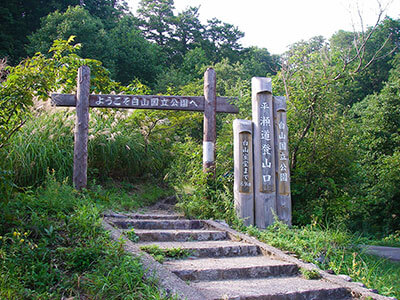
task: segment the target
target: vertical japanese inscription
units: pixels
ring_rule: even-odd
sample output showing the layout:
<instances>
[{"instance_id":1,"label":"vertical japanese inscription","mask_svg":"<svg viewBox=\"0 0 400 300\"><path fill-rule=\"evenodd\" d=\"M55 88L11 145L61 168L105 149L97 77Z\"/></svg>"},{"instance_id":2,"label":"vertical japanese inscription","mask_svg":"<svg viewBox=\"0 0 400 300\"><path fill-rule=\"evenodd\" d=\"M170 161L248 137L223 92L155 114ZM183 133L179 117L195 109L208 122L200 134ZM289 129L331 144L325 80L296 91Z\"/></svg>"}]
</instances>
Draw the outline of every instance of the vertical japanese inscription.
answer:
<instances>
[{"instance_id":1,"label":"vertical japanese inscription","mask_svg":"<svg viewBox=\"0 0 400 300\"><path fill-rule=\"evenodd\" d=\"M261 152L261 178L260 192L274 192L273 171L273 148L272 139L273 135L272 110L271 104L267 97L260 97L260 103L259 128Z\"/></svg>"},{"instance_id":2,"label":"vertical japanese inscription","mask_svg":"<svg viewBox=\"0 0 400 300\"><path fill-rule=\"evenodd\" d=\"M239 193L252 193L253 172L252 167L252 138L251 133L247 132L243 132L239 134L239 142L240 144L239 149L240 154L239 156L240 172L240 176Z\"/></svg>"},{"instance_id":3,"label":"vertical japanese inscription","mask_svg":"<svg viewBox=\"0 0 400 300\"><path fill-rule=\"evenodd\" d=\"M289 165L289 161L288 140L288 132L286 116L286 112L282 111L277 111L276 116L276 130L278 147L277 148L277 181L279 186L278 189L278 193L282 195L289 195L290 193Z\"/></svg>"}]
</instances>

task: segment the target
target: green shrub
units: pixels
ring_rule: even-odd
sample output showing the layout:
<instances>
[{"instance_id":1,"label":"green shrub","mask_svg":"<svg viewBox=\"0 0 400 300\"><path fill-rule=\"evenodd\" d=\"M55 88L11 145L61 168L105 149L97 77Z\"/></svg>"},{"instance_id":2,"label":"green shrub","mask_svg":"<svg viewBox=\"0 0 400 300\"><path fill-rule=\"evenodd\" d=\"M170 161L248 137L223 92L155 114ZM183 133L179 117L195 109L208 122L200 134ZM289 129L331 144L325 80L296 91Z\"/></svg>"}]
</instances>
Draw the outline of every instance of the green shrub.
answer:
<instances>
[{"instance_id":1,"label":"green shrub","mask_svg":"<svg viewBox=\"0 0 400 300\"><path fill-rule=\"evenodd\" d=\"M1 213L0 218L0 299L60 299L64 297L71 297L95 299L162 299L154 281L143 280L143 271L138 259L131 257L124 252L122 244L113 242L107 233L102 229L100 212L106 207L119 208L119 202L112 200L107 202L96 198L96 193L78 193L66 182L61 183L55 180L55 175L49 175L43 187L22 193L14 193L12 201L0 202ZM116 199L112 191L110 199ZM142 204L136 203L137 208Z\"/></svg>"}]
</instances>

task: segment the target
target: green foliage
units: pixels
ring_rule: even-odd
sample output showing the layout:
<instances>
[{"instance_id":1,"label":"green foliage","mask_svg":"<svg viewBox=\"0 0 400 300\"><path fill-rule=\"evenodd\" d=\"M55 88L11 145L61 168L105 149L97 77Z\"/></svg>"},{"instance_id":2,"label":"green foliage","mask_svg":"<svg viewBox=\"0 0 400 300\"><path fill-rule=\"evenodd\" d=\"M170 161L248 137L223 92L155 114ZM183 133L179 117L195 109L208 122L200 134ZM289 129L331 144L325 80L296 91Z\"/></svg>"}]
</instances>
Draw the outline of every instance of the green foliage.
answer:
<instances>
[{"instance_id":1,"label":"green foliage","mask_svg":"<svg viewBox=\"0 0 400 300\"><path fill-rule=\"evenodd\" d=\"M154 139L150 142L146 143L138 129L130 122L129 117L126 113L114 111L91 110L89 143L88 147L89 155L89 178L98 179L103 181L109 178L133 180L138 177L150 175L158 177L163 176L164 170L168 164L169 150L163 148L163 144ZM44 181L46 170L55 170L56 178L61 179L67 177L72 178L74 116L72 112L62 112L50 113L42 112L39 119L32 119L27 122L25 127L13 138L8 153L2 152L0 154L4 159L2 163L3 167L14 171L14 182L21 186L37 185Z\"/></svg>"},{"instance_id":2,"label":"green foliage","mask_svg":"<svg viewBox=\"0 0 400 300\"><path fill-rule=\"evenodd\" d=\"M364 253L357 245L369 243L369 240L350 233L342 228L328 227L322 228L315 224L299 227L295 226L291 228L277 220L275 224L262 231L252 226L244 229L245 232L268 244L289 252L305 261L313 263L326 270L332 270L336 274L345 274L351 276L354 281L362 282L369 288L377 289L381 295L399 297L400 293L399 283L400 265L397 263L381 259ZM314 277L316 272L305 272L302 270L303 275Z\"/></svg>"},{"instance_id":3,"label":"green foliage","mask_svg":"<svg viewBox=\"0 0 400 300\"><path fill-rule=\"evenodd\" d=\"M313 269L314 270L309 270L302 268L301 267L300 271L302 275L305 279L312 280L317 280L321 278L321 276L317 270Z\"/></svg>"},{"instance_id":4,"label":"green foliage","mask_svg":"<svg viewBox=\"0 0 400 300\"><path fill-rule=\"evenodd\" d=\"M400 115L399 106L400 102L399 91L400 87L399 74L399 63L392 70L388 81L380 93L368 96L364 100L354 107L353 112L356 118L358 133L354 138L358 146L357 149L361 155L358 160L360 167L358 175L362 178L363 185L363 189L359 191L358 196L363 199L362 209L358 216L361 222L357 227L365 231L370 231L375 232L380 231L386 235L400 228L400 212L398 186L400 181L400 175L396 166L400 163L400 137L398 129L400 125Z\"/></svg>"},{"instance_id":5,"label":"green foliage","mask_svg":"<svg viewBox=\"0 0 400 300\"><path fill-rule=\"evenodd\" d=\"M139 247L141 250L146 252L151 255L154 259L160 263L162 263L167 259L181 259L190 256L190 251L177 247L179 248L160 248L159 246L155 245L148 245L144 246Z\"/></svg>"},{"instance_id":6,"label":"green foliage","mask_svg":"<svg viewBox=\"0 0 400 300\"><path fill-rule=\"evenodd\" d=\"M125 232L125 234L128 238L130 240L133 242L137 242L139 241L139 237L135 232L134 228L131 229Z\"/></svg>"},{"instance_id":7,"label":"green foliage","mask_svg":"<svg viewBox=\"0 0 400 300\"><path fill-rule=\"evenodd\" d=\"M40 27L41 19L45 17L49 14L57 10L63 12L70 6L82 5L92 15L101 18L107 26L111 23L115 22L120 15L126 13L126 3L122 0L65 0L61 1L53 0L44 1L40 0L26 0L21 2L9 1L0 3L0 22L2 26L0 30L0 38L2 42L0 45L0 57L8 57L11 64L15 65L22 59L26 57L25 47L28 42L27 36L29 35Z\"/></svg>"},{"instance_id":8,"label":"green foliage","mask_svg":"<svg viewBox=\"0 0 400 300\"><path fill-rule=\"evenodd\" d=\"M399 247L400 249L400 230L395 231L395 232L384 237L380 240L373 241L369 244L375 245L391 247Z\"/></svg>"},{"instance_id":9,"label":"green foliage","mask_svg":"<svg viewBox=\"0 0 400 300\"><path fill-rule=\"evenodd\" d=\"M120 19L111 28L107 28L102 19L91 15L87 10L79 6L68 8L67 12L61 13L57 11L49 15L43 20L41 28L39 29L29 37L30 43L28 48L31 54L38 51L45 53L54 39L66 39L72 35L76 36L76 39L82 46L78 53L82 57L95 57L103 62L105 66L111 73L112 77L126 84L137 78L147 82L152 82L157 73L161 71L161 63L162 57L158 48L145 40L141 35L135 24L135 19L130 16L125 16Z\"/></svg>"},{"instance_id":10,"label":"green foliage","mask_svg":"<svg viewBox=\"0 0 400 300\"><path fill-rule=\"evenodd\" d=\"M72 35L68 40L55 40L50 50L52 54L52 58L46 58L42 53L37 53L31 58L25 60L15 67L7 67L7 76L5 80L0 83L0 148L6 146L9 140L25 123L30 111L29 110L34 103L34 99L43 100L47 100L51 92L71 92L76 86L77 69L83 65L89 65L92 71L92 83L95 91L100 90L106 91L116 85L109 80L107 71L101 65L99 61L88 59L82 59L74 53L80 48L79 44L71 45L74 38Z\"/></svg>"},{"instance_id":11,"label":"green foliage","mask_svg":"<svg viewBox=\"0 0 400 300\"><path fill-rule=\"evenodd\" d=\"M78 193L66 183L58 183L51 174L46 181L44 187L23 193L15 193L12 201L0 203L1 214L0 223L0 298L13 299L52 299L66 297L79 297L107 299L136 299L140 298L151 299L162 299L154 281L144 281L143 270L138 260L125 253L121 244L112 242L107 233L102 229L100 211L106 208L120 209L116 191L108 190L108 200L103 196L105 191ZM136 202L136 207L143 205L138 198L131 197L131 202Z\"/></svg>"}]
</instances>

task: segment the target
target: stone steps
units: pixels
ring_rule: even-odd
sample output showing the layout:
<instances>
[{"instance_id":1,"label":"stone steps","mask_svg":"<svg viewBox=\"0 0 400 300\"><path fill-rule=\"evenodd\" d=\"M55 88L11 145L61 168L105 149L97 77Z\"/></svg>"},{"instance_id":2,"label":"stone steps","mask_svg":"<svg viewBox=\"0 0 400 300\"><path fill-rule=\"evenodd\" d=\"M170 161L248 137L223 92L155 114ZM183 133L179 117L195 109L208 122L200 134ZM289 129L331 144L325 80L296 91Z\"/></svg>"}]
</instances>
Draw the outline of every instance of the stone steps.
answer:
<instances>
[{"instance_id":1,"label":"stone steps","mask_svg":"<svg viewBox=\"0 0 400 300\"><path fill-rule=\"evenodd\" d=\"M260 278L284 276L294 276L298 274L299 270L297 265L267 258L264 256L260 255L258 256L219 258L207 258L197 259L175 260L167 261L163 264L180 278L184 280L196 281L207 280L226 280L246 278Z\"/></svg>"},{"instance_id":2,"label":"stone steps","mask_svg":"<svg viewBox=\"0 0 400 300\"><path fill-rule=\"evenodd\" d=\"M343 281L335 279L331 280L307 280L299 276L299 267L310 268L305 264L288 256L276 249L236 232L229 228L212 221L189 220L168 216L164 218L160 215L152 216L148 214L142 217L111 218L106 221L117 227L125 229L134 228L135 233L139 236L139 242L133 245L138 249L143 246L156 245L162 249L178 248L190 251L190 257L174 260L166 260L162 266L172 275L178 276L183 281L179 284L185 286L190 290L181 299L197 299L274 300L301 300L332 299L338 300L361 299L361 295L374 295L363 290L357 294ZM355 295L359 295L358 298L352 298L350 291ZM381 296L371 299L387 299Z\"/></svg>"},{"instance_id":3,"label":"stone steps","mask_svg":"<svg viewBox=\"0 0 400 300\"><path fill-rule=\"evenodd\" d=\"M200 241L178 242L139 242L138 245L139 247L151 245L156 245L163 249L180 248L189 251L191 257L221 257L244 256L254 256L260 254L259 250L257 246L250 244L226 240L224 241Z\"/></svg>"},{"instance_id":4,"label":"stone steps","mask_svg":"<svg viewBox=\"0 0 400 300\"><path fill-rule=\"evenodd\" d=\"M238 280L229 280L207 281L192 282L191 285L199 289L208 299L217 300L223 299L226 300L255 300L300 300L319 299L324 300L331 299L340 300L351 299L349 293L345 288L319 280L306 280L299 277L285 277L281 278L254 279Z\"/></svg>"},{"instance_id":5,"label":"stone steps","mask_svg":"<svg viewBox=\"0 0 400 300\"><path fill-rule=\"evenodd\" d=\"M132 219L124 220L119 218L111 222L118 227L123 228L146 229L200 229L204 227L204 223L199 220L185 220L177 219L173 220L169 219Z\"/></svg>"},{"instance_id":6,"label":"stone steps","mask_svg":"<svg viewBox=\"0 0 400 300\"><path fill-rule=\"evenodd\" d=\"M228 238L226 232L214 230L200 230L196 229L188 230L181 230L171 229L167 230L163 229L135 229L135 233L139 238L139 242L154 241L160 241L158 242L167 241L195 241L225 240Z\"/></svg>"}]
</instances>

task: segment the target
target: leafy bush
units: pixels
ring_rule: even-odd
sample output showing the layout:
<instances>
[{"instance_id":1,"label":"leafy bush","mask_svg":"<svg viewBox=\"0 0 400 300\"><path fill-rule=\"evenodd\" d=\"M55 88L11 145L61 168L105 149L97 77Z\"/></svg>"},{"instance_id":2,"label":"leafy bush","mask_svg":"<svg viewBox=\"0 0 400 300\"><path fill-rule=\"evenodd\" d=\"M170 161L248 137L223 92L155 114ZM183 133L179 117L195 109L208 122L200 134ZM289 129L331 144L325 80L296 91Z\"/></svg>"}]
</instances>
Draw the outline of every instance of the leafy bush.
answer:
<instances>
[{"instance_id":1,"label":"leafy bush","mask_svg":"<svg viewBox=\"0 0 400 300\"><path fill-rule=\"evenodd\" d=\"M107 207L119 208L118 202L113 202L114 197L110 197L108 202L92 193L92 198L88 193L78 194L68 183L58 183L53 175L46 179L45 186L33 191L15 194L12 201L0 203L1 214L0 223L0 299L59 299L65 297L77 297L107 299L161 299L160 293L155 285L155 281L144 281L142 269L138 259L125 254L122 244L113 242L101 226L100 211ZM136 203L137 208L143 204Z\"/></svg>"}]
</instances>

